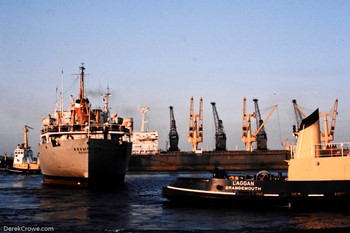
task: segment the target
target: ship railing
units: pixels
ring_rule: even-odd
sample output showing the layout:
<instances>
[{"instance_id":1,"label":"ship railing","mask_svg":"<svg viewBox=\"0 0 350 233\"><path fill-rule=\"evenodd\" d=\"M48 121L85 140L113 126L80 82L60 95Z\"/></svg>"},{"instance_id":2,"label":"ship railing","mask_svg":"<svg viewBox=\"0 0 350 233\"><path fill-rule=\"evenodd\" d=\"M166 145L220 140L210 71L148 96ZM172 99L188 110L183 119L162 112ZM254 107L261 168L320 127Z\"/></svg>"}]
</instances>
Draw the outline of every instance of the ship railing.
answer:
<instances>
[{"instance_id":1,"label":"ship railing","mask_svg":"<svg viewBox=\"0 0 350 233\"><path fill-rule=\"evenodd\" d=\"M296 145L290 145L290 158L293 159L294 159L294 156L296 152Z\"/></svg>"},{"instance_id":2,"label":"ship railing","mask_svg":"<svg viewBox=\"0 0 350 233\"><path fill-rule=\"evenodd\" d=\"M350 156L350 142L342 142L340 143L331 143L327 145L321 144L314 145L315 157L321 158L330 157L341 157ZM292 145L290 150L291 152L291 158L293 159L296 152L296 145Z\"/></svg>"},{"instance_id":3,"label":"ship railing","mask_svg":"<svg viewBox=\"0 0 350 233\"><path fill-rule=\"evenodd\" d=\"M327 145L321 144L315 145L315 151L316 157L339 157L350 156L350 142L343 142L339 143L331 143Z\"/></svg>"},{"instance_id":4,"label":"ship railing","mask_svg":"<svg viewBox=\"0 0 350 233\"><path fill-rule=\"evenodd\" d=\"M103 132L108 131L118 131L130 133L129 129L124 126L125 125L118 124L112 123L114 124L108 123L109 124L97 123L99 124L94 123L89 125L80 124L76 124L72 125L71 124L67 125L53 125L43 126L41 130L42 135L43 133L59 132L81 131L89 132L91 133L101 131Z\"/></svg>"}]
</instances>

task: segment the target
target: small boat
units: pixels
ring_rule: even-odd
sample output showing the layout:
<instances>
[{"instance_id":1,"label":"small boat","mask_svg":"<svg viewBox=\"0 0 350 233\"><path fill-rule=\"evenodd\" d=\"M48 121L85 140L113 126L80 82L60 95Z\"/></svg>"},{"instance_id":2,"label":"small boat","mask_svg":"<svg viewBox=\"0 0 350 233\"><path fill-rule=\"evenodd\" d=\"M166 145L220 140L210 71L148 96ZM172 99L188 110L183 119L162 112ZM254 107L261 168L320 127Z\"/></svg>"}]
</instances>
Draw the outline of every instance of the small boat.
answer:
<instances>
[{"instance_id":1,"label":"small boat","mask_svg":"<svg viewBox=\"0 0 350 233\"><path fill-rule=\"evenodd\" d=\"M28 129L33 129L25 124L24 131L24 143L20 144L18 144L14 151L14 156L12 165L8 165L6 168L7 171L13 173L34 174L39 174L41 173L40 166L40 162L39 158L37 158L33 157L33 152L31 148L28 144L28 139L27 132L28 134Z\"/></svg>"},{"instance_id":2,"label":"small boat","mask_svg":"<svg viewBox=\"0 0 350 233\"><path fill-rule=\"evenodd\" d=\"M124 119L120 117L116 114L110 115L110 108L108 102L109 93L103 95L104 108L91 108L92 105L85 94L85 86L84 82L85 72L85 68L82 63L79 75L80 85L76 101L71 96L71 104L69 110L63 110L63 103L60 110L56 109L54 113L43 119L40 137L40 142L38 145L38 154L40 157L41 169L43 177L43 183L47 185L57 185L94 188L114 188L124 182L131 153L132 144L130 136L130 131L124 124Z\"/></svg>"},{"instance_id":3,"label":"small boat","mask_svg":"<svg viewBox=\"0 0 350 233\"><path fill-rule=\"evenodd\" d=\"M225 205L250 206L273 206L271 205L293 207L316 206L320 207L329 206L345 206L350 203L350 143L335 143L327 145L321 144L320 137L319 110L318 109L302 121L299 131L297 133L297 144L292 150L291 158L287 160L288 166L287 175L280 172L276 174L263 170L253 174L229 175L223 170L216 168L213 173L213 176L208 178L199 178L182 177L178 178L170 185L163 187L162 192L162 196L172 202L185 203L198 203L202 205L206 202L210 202L221 203Z\"/></svg>"},{"instance_id":4,"label":"small boat","mask_svg":"<svg viewBox=\"0 0 350 233\"><path fill-rule=\"evenodd\" d=\"M1 157L0 164L0 171L6 171L6 168L10 165L8 164L12 164L13 160L12 159L7 157L6 153L2 156L0 156Z\"/></svg>"}]
</instances>

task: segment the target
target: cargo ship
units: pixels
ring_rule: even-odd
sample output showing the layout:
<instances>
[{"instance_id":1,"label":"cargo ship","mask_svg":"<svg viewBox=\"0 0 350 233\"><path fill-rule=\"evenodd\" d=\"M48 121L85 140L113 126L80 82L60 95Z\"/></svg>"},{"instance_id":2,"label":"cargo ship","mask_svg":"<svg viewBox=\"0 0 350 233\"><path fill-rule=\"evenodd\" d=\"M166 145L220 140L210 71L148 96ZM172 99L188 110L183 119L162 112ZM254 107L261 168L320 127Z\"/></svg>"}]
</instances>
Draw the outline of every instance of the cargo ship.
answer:
<instances>
[{"instance_id":1,"label":"cargo ship","mask_svg":"<svg viewBox=\"0 0 350 233\"><path fill-rule=\"evenodd\" d=\"M320 136L319 112L317 108L311 115L302 120L297 136L297 143L295 147L292 151L292 157L286 161L288 168L286 176L280 172L275 174L266 170L261 170L257 173L247 174L246 173L230 175L222 169L215 169L212 177L179 177L173 183L163 187L162 193L163 197L173 202L186 203L199 203L203 206L204 203L210 203L214 202L226 205L235 205L270 206L274 205L278 206L303 207L312 205L316 207L331 206L347 206L350 202L350 142L326 144L321 143Z\"/></svg>"},{"instance_id":2,"label":"cargo ship","mask_svg":"<svg viewBox=\"0 0 350 233\"><path fill-rule=\"evenodd\" d=\"M80 85L78 97L75 101L71 98L71 107L70 111L63 111L63 107L43 119L39 145L38 146L38 156L40 157L41 169L43 177L43 183L51 185L64 185L82 187L116 187L121 183L123 183L131 154L132 143L130 137L130 132L123 124L123 118L116 115L111 116L109 112L108 99L110 93L103 95L104 109L91 109L89 99L85 96L84 85L84 75L85 67L82 65L79 72Z\"/></svg>"}]
</instances>

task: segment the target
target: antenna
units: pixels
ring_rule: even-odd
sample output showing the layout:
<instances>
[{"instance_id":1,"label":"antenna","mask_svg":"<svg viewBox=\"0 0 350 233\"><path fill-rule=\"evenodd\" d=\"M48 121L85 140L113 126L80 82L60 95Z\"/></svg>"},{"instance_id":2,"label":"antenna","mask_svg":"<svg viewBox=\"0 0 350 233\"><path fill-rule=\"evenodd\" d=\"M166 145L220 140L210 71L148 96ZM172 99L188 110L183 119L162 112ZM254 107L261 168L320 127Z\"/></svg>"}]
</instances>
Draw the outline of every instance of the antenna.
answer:
<instances>
[{"instance_id":1,"label":"antenna","mask_svg":"<svg viewBox=\"0 0 350 233\"><path fill-rule=\"evenodd\" d=\"M63 114L64 106L64 74L63 69L62 67L61 76L61 114Z\"/></svg>"}]
</instances>

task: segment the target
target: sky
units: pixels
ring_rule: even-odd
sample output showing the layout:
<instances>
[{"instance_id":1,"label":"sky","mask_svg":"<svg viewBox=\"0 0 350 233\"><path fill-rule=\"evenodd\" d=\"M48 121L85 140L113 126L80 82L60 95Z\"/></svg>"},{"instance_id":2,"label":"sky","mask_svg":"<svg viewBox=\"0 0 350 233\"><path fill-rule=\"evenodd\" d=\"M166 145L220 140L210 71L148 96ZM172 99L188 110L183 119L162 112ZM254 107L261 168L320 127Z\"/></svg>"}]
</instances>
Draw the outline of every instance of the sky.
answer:
<instances>
[{"instance_id":1,"label":"sky","mask_svg":"<svg viewBox=\"0 0 350 233\"><path fill-rule=\"evenodd\" d=\"M146 105L152 110L147 113L149 130L157 130L159 134L159 147L165 151L170 125L169 106L173 106L180 141L179 146L182 151L191 150L191 145L187 140L190 97L194 97L195 112L198 111L199 98L203 97L204 119L204 140L198 147L213 150L215 129L211 102L216 102L217 111L227 133L227 146L229 150L245 148L241 138L242 116L242 99L246 96L248 114L254 111L253 98L257 98L262 117L266 117L274 105L279 104L265 125L269 149L281 149L285 138L289 138L293 144L292 127L295 121L292 99L296 100L305 113L309 114L318 107L323 114L332 110L335 99L339 99L338 114L335 131L335 141L350 141L350 1L331 0L327 1L271 0L262 1L226 0L74 0L0 0L0 154L11 154L18 143L23 143L23 129L26 124L33 128L29 133L29 143L35 151L38 144L42 119L54 111L56 100L63 85L64 104L67 108L70 95L78 96L78 82L74 74L79 73L79 67L83 62L88 75L86 79L86 92L93 107L102 107L101 95L109 87L112 94L110 100L111 112L117 112L120 117L134 118L135 131L141 128L141 115L138 109Z\"/></svg>"}]
</instances>

